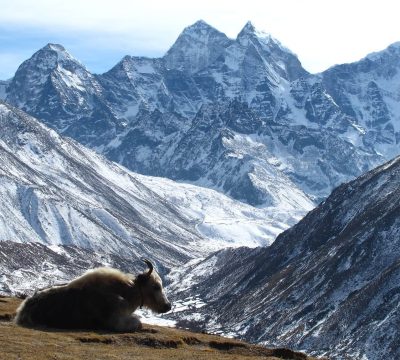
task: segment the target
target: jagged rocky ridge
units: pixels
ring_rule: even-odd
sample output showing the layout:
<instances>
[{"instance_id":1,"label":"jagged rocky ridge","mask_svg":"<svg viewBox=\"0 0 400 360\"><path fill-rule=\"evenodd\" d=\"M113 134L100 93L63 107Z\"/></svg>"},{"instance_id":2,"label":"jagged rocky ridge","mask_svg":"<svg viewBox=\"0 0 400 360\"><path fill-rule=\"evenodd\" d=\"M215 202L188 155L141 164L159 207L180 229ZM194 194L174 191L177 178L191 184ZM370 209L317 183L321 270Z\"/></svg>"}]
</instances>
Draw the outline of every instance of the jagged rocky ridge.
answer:
<instances>
[{"instance_id":1,"label":"jagged rocky ridge","mask_svg":"<svg viewBox=\"0 0 400 360\"><path fill-rule=\"evenodd\" d=\"M270 247L251 249L245 248L222 250L201 261L195 260L171 274L172 284L169 290L173 292L177 299L186 299L173 316L183 320L182 324L230 334L242 337L250 341L276 346L287 346L327 355L333 359L397 359L400 355L399 331L400 327L399 305L400 301L400 156L354 180L335 189L328 199L312 211L300 222L280 235Z\"/></svg>"},{"instance_id":2,"label":"jagged rocky ridge","mask_svg":"<svg viewBox=\"0 0 400 360\"><path fill-rule=\"evenodd\" d=\"M336 66L320 74L313 75L304 70L296 56L268 34L260 32L249 22L235 39L230 39L204 22L200 21L185 29L164 57L155 59L127 55L114 68L102 75L93 75L60 45L48 45L22 64L7 88L7 101L42 119L46 124L60 132L75 139L133 170L144 174L161 176L214 188L235 198L253 205L277 205L281 199L272 185L277 176L283 179L288 205L307 200L307 196L318 201L326 197L334 187L391 158L399 153L400 124L398 102L399 44L394 44L384 51L369 56L357 63Z\"/></svg>"}]
</instances>

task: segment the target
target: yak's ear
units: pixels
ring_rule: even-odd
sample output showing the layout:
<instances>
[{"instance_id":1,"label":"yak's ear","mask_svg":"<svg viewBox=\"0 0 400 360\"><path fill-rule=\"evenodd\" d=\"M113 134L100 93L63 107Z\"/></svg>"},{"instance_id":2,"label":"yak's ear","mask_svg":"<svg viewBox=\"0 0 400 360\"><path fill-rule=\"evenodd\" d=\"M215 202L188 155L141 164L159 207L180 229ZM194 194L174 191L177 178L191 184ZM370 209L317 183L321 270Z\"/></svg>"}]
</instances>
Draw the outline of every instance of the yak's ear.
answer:
<instances>
[{"instance_id":1,"label":"yak's ear","mask_svg":"<svg viewBox=\"0 0 400 360\"><path fill-rule=\"evenodd\" d=\"M141 285L143 285L149 280L149 276L148 278L147 273L143 273L145 274L141 274L137 275L135 282Z\"/></svg>"}]
</instances>

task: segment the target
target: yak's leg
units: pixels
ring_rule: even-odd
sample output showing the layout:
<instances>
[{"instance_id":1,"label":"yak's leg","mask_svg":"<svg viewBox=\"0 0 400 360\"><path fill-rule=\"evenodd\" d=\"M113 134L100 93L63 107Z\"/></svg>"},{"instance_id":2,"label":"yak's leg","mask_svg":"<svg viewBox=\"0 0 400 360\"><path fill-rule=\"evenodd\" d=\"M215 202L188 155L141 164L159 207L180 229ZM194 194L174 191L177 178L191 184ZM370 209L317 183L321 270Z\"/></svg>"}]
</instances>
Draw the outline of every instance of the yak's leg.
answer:
<instances>
[{"instance_id":1,"label":"yak's leg","mask_svg":"<svg viewBox=\"0 0 400 360\"><path fill-rule=\"evenodd\" d=\"M113 319L110 321L110 325L111 329L120 332L129 332L138 331L142 329L142 324L138 317L136 315L132 314L128 316L117 316Z\"/></svg>"}]
</instances>

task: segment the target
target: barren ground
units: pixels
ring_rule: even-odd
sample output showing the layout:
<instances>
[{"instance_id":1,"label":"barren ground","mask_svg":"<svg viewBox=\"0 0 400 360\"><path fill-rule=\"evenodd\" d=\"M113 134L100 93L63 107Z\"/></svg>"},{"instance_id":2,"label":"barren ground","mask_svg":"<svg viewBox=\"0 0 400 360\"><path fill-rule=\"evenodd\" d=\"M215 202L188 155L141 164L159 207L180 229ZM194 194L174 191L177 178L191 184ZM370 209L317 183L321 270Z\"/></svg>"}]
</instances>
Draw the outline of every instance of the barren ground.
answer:
<instances>
[{"instance_id":1,"label":"barren ground","mask_svg":"<svg viewBox=\"0 0 400 360\"><path fill-rule=\"evenodd\" d=\"M111 333L84 331L66 331L55 329L30 329L16 326L12 321L16 309L21 300L7 297L0 297L0 360L43 360L50 359L54 360L79 359L119 360L130 359L188 359L192 360L201 359L284 359L309 360L314 359L303 354L284 349L269 349L239 341L201 333L195 333L179 329L149 325L145 325L142 331L134 333Z\"/></svg>"}]
</instances>

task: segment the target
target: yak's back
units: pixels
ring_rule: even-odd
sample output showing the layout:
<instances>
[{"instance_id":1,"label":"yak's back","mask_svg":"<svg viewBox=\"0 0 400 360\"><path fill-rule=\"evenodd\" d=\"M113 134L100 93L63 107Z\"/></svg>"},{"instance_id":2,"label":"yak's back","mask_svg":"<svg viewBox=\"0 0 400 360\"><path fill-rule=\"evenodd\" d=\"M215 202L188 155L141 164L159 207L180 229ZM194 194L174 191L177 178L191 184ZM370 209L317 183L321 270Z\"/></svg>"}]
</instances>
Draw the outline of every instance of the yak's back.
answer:
<instances>
[{"instance_id":1,"label":"yak's back","mask_svg":"<svg viewBox=\"0 0 400 360\"><path fill-rule=\"evenodd\" d=\"M131 286L134 279L132 275L124 273L116 269L104 267L94 269L90 270L81 276L71 281L68 285L69 288L77 288L79 289L91 287L95 287L96 288L100 286L104 289L108 288L111 291L115 291L120 292L125 290Z\"/></svg>"}]
</instances>

